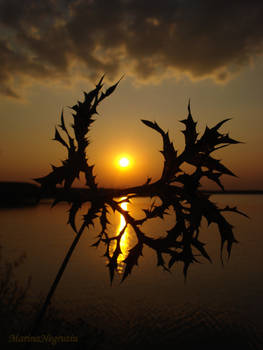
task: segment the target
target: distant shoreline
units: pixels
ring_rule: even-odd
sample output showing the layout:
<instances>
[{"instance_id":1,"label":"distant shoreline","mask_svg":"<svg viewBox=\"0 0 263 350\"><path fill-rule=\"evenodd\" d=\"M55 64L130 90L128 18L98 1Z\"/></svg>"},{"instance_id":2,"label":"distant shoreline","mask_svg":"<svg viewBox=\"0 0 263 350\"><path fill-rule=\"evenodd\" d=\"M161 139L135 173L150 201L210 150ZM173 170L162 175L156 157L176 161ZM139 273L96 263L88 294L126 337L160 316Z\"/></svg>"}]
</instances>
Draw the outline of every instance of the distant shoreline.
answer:
<instances>
[{"instance_id":1,"label":"distant shoreline","mask_svg":"<svg viewBox=\"0 0 263 350\"><path fill-rule=\"evenodd\" d=\"M4 190L4 192L11 191L25 192L25 189L30 190L31 193L39 193L40 187L39 185L29 182L4 181L0 181L0 195ZM236 190L232 189L228 190L221 191L223 190L217 190L203 189L199 191L201 192L215 194L263 194L263 190L257 189ZM73 190L81 190L82 188L83 187L72 187ZM108 188L110 189L104 188L107 190L116 190L113 188ZM83 189L88 189L84 186Z\"/></svg>"},{"instance_id":2,"label":"distant shoreline","mask_svg":"<svg viewBox=\"0 0 263 350\"><path fill-rule=\"evenodd\" d=\"M50 196L45 196L41 195L40 186L27 182L7 182L0 181L0 207L11 207L15 206L36 205L43 199L52 199L52 195ZM227 190L223 191L219 190L200 190L200 192L205 193L211 195L263 195L263 190ZM71 188L72 193L81 191L82 188ZM113 189L104 189L107 191L116 191ZM89 190L85 188L83 189Z\"/></svg>"}]
</instances>

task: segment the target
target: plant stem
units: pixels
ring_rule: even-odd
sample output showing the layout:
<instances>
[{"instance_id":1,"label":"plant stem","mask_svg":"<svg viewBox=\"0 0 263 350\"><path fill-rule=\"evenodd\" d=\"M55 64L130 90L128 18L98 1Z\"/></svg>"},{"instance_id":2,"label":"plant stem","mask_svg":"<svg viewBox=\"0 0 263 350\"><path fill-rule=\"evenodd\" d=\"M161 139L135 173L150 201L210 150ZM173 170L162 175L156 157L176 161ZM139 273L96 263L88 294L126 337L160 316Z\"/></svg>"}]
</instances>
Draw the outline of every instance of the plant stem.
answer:
<instances>
[{"instance_id":1,"label":"plant stem","mask_svg":"<svg viewBox=\"0 0 263 350\"><path fill-rule=\"evenodd\" d=\"M51 299L55 291L64 272L73 252L86 226L84 222L74 239L62 263L57 274L51 287L48 293L44 303L37 317L31 332L31 336L34 336L38 330L41 323L46 312L47 308L51 301Z\"/></svg>"}]
</instances>

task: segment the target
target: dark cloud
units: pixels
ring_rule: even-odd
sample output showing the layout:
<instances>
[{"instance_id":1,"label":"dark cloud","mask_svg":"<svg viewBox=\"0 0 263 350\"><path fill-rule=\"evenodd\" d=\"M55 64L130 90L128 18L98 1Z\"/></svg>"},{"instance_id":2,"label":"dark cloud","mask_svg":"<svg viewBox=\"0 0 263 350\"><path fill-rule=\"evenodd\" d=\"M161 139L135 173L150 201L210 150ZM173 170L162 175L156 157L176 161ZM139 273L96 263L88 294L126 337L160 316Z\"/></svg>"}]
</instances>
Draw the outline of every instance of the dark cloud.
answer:
<instances>
[{"instance_id":1,"label":"dark cloud","mask_svg":"<svg viewBox=\"0 0 263 350\"><path fill-rule=\"evenodd\" d=\"M17 84L32 78L37 79L57 79L69 76L81 66L81 74L91 78L105 72L111 77L127 72L140 79L156 78L168 72L172 74L185 73L195 79L210 77L217 81L225 81L251 61L253 57L263 53L263 1L257 1L177 0L154 0L148 1L132 0L0 0L0 27L1 31L0 52L0 93L11 96L17 96Z\"/></svg>"}]
</instances>

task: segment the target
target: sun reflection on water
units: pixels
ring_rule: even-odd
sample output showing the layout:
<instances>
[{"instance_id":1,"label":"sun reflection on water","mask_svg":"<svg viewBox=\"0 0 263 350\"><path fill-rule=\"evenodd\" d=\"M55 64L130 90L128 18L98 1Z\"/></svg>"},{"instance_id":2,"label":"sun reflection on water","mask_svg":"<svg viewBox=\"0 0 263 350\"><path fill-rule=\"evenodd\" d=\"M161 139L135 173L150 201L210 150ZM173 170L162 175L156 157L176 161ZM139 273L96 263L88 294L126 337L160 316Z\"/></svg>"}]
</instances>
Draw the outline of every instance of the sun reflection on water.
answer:
<instances>
[{"instance_id":1,"label":"sun reflection on water","mask_svg":"<svg viewBox=\"0 0 263 350\"><path fill-rule=\"evenodd\" d=\"M120 242L121 254L118 256L117 261L117 272L121 275L124 271L125 265L124 261L126 258L128 254L130 247L131 242L130 241L130 234L129 227L127 226L121 238ZM118 234L124 229L126 225L126 221L124 216L121 214L119 214L117 230L116 234ZM128 202L125 202L126 197L123 197L119 200L123 202L120 205L123 210L127 211L128 209ZM116 248L116 242L115 239L110 247L110 256L112 256Z\"/></svg>"},{"instance_id":2,"label":"sun reflection on water","mask_svg":"<svg viewBox=\"0 0 263 350\"><path fill-rule=\"evenodd\" d=\"M121 254L118 256L117 261L117 271L119 274L123 274L125 266L125 262L124 261L128 255L131 244L131 234L129 226L126 226L126 222L125 217L121 214L119 212L118 217L119 215L117 223L118 221L117 229L114 235L118 235L125 227L125 230L121 238L120 242ZM119 199L121 203L120 205L121 207L124 211L128 211L128 202L124 202L127 197L123 197ZM109 254L112 257L116 248L116 241L114 240L110 246Z\"/></svg>"},{"instance_id":3,"label":"sun reflection on water","mask_svg":"<svg viewBox=\"0 0 263 350\"><path fill-rule=\"evenodd\" d=\"M123 262L127 256L128 254L130 240L129 239L129 230L128 226L127 226L122 237L120 242L120 246L122 254L120 254L117 260L118 264L117 271L120 275L121 274L124 272L125 263ZM123 215L120 214L120 222L118 228L118 233L122 231L126 224L126 221ZM121 208L126 211L128 210L128 202L125 202L121 203ZM124 197L120 199L125 201L126 197Z\"/></svg>"}]
</instances>

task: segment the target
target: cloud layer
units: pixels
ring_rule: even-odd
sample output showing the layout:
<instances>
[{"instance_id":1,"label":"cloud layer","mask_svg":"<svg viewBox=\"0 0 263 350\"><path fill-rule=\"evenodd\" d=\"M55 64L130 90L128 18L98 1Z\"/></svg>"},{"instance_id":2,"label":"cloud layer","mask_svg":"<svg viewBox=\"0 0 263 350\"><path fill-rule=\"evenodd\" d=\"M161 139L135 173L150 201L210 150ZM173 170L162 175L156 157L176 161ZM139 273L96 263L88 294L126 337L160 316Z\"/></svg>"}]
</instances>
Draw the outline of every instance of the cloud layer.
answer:
<instances>
[{"instance_id":1,"label":"cloud layer","mask_svg":"<svg viewBox=\"0 0 263 350\"><path fill-rule=\"evenodd\" d=\"M168 73L175 74L186 73L194 79L210 77L216 81L226 81L256 56L263 53L263 1L185 0L154 0L148 1L134 0L0 0L0 94L18 97L18 88L22 83L32 79L59 79L78 74L92 79L105 72L112 78L122 73L131 74L137 79L154 79Z\"/></svg>"}]
</instances>

